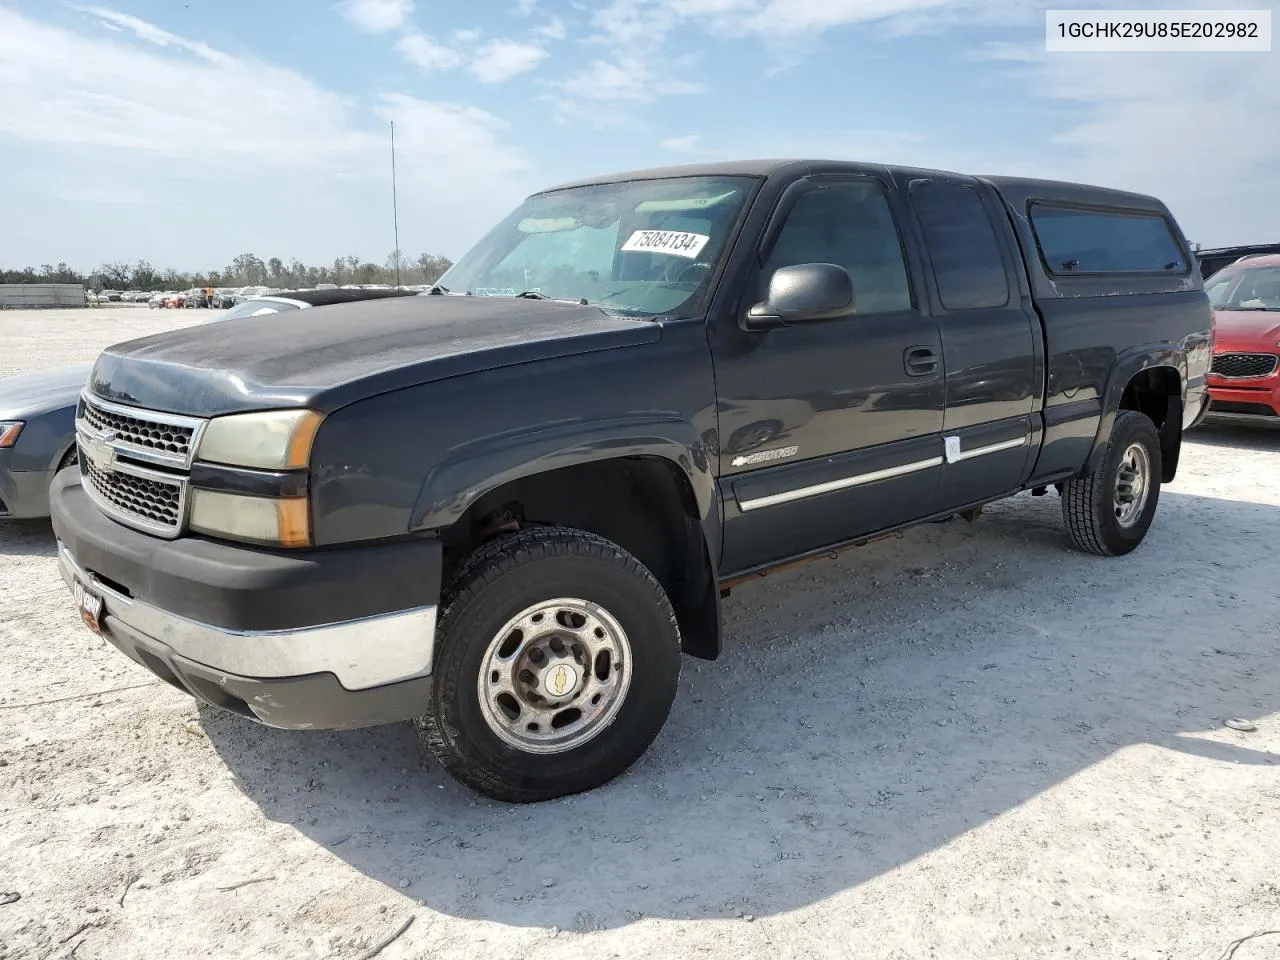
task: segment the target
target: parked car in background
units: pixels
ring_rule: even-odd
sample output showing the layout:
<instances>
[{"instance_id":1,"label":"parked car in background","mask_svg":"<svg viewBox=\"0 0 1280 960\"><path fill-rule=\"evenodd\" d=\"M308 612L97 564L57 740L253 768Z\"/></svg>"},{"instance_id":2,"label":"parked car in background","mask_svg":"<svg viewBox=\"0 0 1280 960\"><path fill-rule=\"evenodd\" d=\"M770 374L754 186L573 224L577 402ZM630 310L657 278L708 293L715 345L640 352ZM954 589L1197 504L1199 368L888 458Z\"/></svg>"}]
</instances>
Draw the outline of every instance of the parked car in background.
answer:
<instances>
[{"instance_id":1,"label":"parked car in background","mask_svg":"<svg viewBox=\"0 0 1280 960\"><path fill-rule=\"evenodd\" d=\"M121 302L123 295L122 291L114 290L102 290L99 295L99 300L105 302Z\"/></svg>"},{"instance_id":2,"label":"parked car in background","mask_svg":"<svg viewBox=\"0 0 1280 960\"><path fill-rule=\"evenodd\" d=\"M0 518L28 518L49 516L49 482L57 471L76 461L74 430L75 399L81 390L92 367L91 362L0 379Z\"/></svg>"},{"instance_id":3,"label":"parked car in background","mask_svg":"<svg viewBox=\"0 0 1280 960\"><path fill-rule=\"evenodd\" d=\"M162 308L164 305L164 301L167 295L165 292L155 292L150 295L147 302L150 309Z\"/></svg>"},{"instance_id":4,"label":"parked car in background","mask_svg":"<svg viewBox=\"0 0 1280 960\"><path fill-rule=\"evenodd\" d=\"M234 303L240 303L258 296L265 295L268 289L267 287L259 285L257 286L247 286L240 288L234 293L233 298Z\"/></svg>"},{"instance_id":5,"label":"parked car in background","mask_svg":"<svg viewBox=\"0 0 1280 960\"><path fill-rule=\"evenodd\" d=\"M185 307L186 294L182 292L172 292L165 295L162 304L165 308L178 309Z\"/></svg>"},{"instance_id":6,"label":"parked car in background","mask_svg":"<svg viewBox=\"0 0 1280 960\"><path fill-rule=\"evenodd\" d=\"M1264 254L1280 254L1280 243L1267 244L1243 245L1198 250L1195 255L1200 266L1201 275L1206 281L1219 271L1246 256Z\"/></svg>"},{"instance_id":7,"label":"parked car in background","mask_svg":"<svg viewBox=\"0 0 1280 960\"><path fill-rule=\"evenodd\" d=\"M1205 285L1215 312L1215 337L1213 362L1208 382L1211 404L1206 419L1257 424L1280 425L1280 255L1253 255L1237 261L1215 273Z\"/></svg>"},{"instance_id":8,"label":"parked car in background","mask_svg":"<svg viewBox=\"0 0 1280 960\"><path fill-rule=\"evenodd\" d=\"M49 516L48 490L51 479L62 468L77 461L74 439L76 405L92 364L81 364L0 379L0 518L28 518ZM283 291L278 295L245 302L225 312L207 315L206 323L306 309L339 303L412 295L402 291L303 291ZM166 301L180 295L157 295Z\"/></svg>"},{"instance_id":9,"label":"parked car in background","mask_svg":"<svg viewBox=\"0 0 1280 960\"><path fill-rule=\"evenodd\" d=\"M283 290L243 301L224 313L211 316L204 322L216 322L330 305L398 296L408 296L415 295L410 290L382 289L311 289Z\"/></svg>"},{"instance_id":10,"label":"parked car in background","mask_svg":"<svg viewBox=\"0 0 1280 960\"><path fill-rule=\"evenodd\" d=\"M194 287L186 291L185 307L190 308L206 308L210 306L212 295L212 288L202 287Z\"/></svg>"}]
</instances>

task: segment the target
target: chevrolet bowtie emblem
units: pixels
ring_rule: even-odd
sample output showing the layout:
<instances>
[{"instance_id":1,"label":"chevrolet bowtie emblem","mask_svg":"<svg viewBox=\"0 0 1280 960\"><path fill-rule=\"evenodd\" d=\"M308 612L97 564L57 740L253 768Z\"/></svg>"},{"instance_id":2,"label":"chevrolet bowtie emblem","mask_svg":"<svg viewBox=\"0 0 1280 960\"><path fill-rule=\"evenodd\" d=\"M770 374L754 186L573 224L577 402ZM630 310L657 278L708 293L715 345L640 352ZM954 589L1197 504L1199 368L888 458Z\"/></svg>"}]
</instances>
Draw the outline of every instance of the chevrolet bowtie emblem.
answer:
<instances>
[{"instance_id":1,"label":"chevrolet bowtie emblem","mask_svg":"<svg viewBox=\"0 0 1280 960\"><path fill-rule=\"evenodd\" d=\"M570 676L569 672L563 665L559 665L554 670L550 679L549 688L557 695L563 695L570 685Z\"/></svg>"},{"instance_id":2,"label":"chevrolet bowtie emblem","mask_svg":"<svg viewBox=\"0 0 1280 960\"><path fill-rule=\"evenodd\" d=\"M112 442L117 438L115 433L108 431L94 437L86 438L84 442L84 451L87 458L98 471L105 473L114 472L116 460L116 452Z\"/></svg>"}]
</instances>

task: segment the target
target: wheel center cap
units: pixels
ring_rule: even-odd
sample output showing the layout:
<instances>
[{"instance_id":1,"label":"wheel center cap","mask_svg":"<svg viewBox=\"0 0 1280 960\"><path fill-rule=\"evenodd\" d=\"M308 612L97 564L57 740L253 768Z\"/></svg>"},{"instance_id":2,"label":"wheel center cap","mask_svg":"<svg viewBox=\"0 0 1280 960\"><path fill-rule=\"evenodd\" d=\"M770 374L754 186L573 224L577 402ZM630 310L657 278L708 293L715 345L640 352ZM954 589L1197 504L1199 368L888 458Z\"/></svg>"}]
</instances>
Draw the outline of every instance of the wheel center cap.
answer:
<instances>
[{"instance_id":1,"label":"wheel center cap","mask_svg":"<svg viewBox=\"0 0 1280 960\"><path fill-rule=\"evenodd\" d=\"M555 662L542 675L540 685L542 694L550 700L560 700L576 689L579 683L580 677L579 673L575 666L564 662Z\"/></svg>"}]
</instances>

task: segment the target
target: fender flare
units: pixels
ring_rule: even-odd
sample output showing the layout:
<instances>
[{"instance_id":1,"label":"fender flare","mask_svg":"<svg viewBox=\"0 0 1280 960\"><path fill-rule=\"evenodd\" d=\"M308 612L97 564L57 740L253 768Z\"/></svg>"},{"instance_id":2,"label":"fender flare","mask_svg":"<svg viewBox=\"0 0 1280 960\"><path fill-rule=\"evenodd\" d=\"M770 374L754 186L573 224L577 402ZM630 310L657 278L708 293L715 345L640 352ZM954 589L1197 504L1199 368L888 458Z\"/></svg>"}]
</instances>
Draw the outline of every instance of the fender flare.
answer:
<instances>
[{"instance_id":1,"label":"fender flare","mask_svg":"<svg viewBox=\"0 0 1280 960\"><path fill-rule=\"evenodd\" d=\"M1145 370L1165 368L1170 369L1178 376L1180 385L1179 404L1185 402L1187 383L1187 365L1185 352L1175 345L1160 343L1132 347L1118 354L1109 374L1102 400L1102 413L1094 443L1082 474L1087 477L1098 469L1104 456L1124 392L1133 377Z\"/></svg>"},{"instance_id":2,"label":"fender flare","mask_svg":"<svg viewBox=\"0 0 1280 960\"><path fill-rule=\"evenodd\" d=\"M656 414L584 422L577 420L483 438L454 449L432 468L422 485L410 518L410 532L446 528L458 520L479 498L509 482L571 466L630 457L653 457L667 461L680 472L693 492L699 521L713 576L720 560L721 520L711 457L706 443L692 423L679 417Z\"/></svg>"}]
</instances>

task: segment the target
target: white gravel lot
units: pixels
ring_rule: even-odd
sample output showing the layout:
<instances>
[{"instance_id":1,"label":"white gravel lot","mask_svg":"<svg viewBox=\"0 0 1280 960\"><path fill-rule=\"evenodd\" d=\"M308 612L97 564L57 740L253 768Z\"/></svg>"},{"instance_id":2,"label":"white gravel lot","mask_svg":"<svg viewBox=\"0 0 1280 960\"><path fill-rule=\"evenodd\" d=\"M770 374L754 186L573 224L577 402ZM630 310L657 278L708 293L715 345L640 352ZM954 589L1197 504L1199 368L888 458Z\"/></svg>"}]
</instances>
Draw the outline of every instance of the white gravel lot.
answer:
<instances>
[{"instance_id":1,"label":"white gravel lot","mask_svg":"<svg viewBox=\"0 0 1280 960\"><path fill-rule=\"evenodd\" d=\"M1 958L363 957L413 919L381 958L984 958L1084 957L1217 959L1234 939L1280 926L1280 607L1275 542L1280 526L1280 434L1217 429L1190 434L1179 479L1164 491L1154 531L1133 556L1109 561L1068 551L1054 494L991 507L979 522L938 525L737 589L726 603L727 652L717 664L688 660L671 721L646 758L618 782L587 795L533 807L508 807L469 794L422 755L407 725L343 734L281 732L194 705L83 629L57 576L47 522L0 527L0 947ZM0 374L89 359L103 345L196 317L136 309L0 315ZM1276 957L1280 936L1242 944L1234 960ZM1257 724L1248 734L1222 726L1235 716Z\"/></svg>"}]
</instances>

